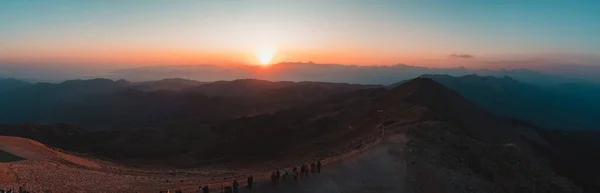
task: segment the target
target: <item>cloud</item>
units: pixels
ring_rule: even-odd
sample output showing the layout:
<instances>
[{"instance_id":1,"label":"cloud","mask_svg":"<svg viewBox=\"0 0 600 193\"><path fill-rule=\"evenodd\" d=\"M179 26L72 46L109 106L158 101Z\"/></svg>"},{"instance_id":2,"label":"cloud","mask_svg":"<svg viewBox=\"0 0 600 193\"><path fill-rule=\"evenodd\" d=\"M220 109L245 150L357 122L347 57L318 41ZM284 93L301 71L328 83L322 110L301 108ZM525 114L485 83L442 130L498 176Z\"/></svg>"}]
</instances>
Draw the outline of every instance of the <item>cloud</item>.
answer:
<instances>
[{"instance_id":1,"label":"cloud","mask_svg":"<svg viewBox=\"0 0 600 193\"><path fill-rule=\"evenodd\" d=\"M472 55L468 54L451 54L448 56L452 59L471 59L476 58Z\"/></svg>"}]
</instances>

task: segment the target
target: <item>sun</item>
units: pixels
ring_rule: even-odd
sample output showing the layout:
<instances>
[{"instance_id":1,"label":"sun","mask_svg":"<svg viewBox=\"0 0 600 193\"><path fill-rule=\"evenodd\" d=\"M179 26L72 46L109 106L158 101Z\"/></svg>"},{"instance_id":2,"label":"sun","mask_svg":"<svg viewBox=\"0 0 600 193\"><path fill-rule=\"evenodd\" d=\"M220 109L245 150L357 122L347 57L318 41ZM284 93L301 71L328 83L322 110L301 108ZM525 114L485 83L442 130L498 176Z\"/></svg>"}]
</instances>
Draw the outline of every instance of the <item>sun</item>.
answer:
<instances>
[{"instance_id":1,"label":"sun","mask_svg":"<svg viewBox=\"0 0 600 193\"><path fill-rule=\"evenodd\" d=\"M276 49L271 47L265 47L258 49L255 53L255 55L258 60L261 64L261 65L265 66L269 64L270 64L271 61L276 53Z\"/></svg>"}]
</instances>

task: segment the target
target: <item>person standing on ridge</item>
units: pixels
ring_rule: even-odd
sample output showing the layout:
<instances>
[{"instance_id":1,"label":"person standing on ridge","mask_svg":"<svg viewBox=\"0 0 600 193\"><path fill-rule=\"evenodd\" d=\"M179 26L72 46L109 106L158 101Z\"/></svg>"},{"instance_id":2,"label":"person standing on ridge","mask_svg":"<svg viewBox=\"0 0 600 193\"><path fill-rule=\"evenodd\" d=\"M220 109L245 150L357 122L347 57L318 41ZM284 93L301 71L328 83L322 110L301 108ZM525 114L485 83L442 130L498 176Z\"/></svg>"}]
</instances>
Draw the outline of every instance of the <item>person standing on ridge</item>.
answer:
<instances>
[{"instance_id":1,"label":"person standing on ridge","mask_svg":"<svg viewBox=\"0 0 600 193\"><path fill-rule=\"evenodd\" d=\"M272 172L271 177L271 182L274 186L276 182L276 176L275 172Z\"/></svg>"},{"instance_id":2,"label":"person standing on ridge","mask_svg":"<svg viewBox=\"0 0 600 193\"><path fill-rule=\"evenodd\" d=\"M232 186L233 188L233 193L238 193L239 184L236 178L233 182Z\"/></svg>"},{"instance_id":3,"label":"person standing on ridge","mask_svg":"<svg viewBox=\"0 0 600 193\"><path fill-rule=\"evenodd\" d=\"M304 166L305 170L304 171L304 175L307 176L308 176L309 172L309 169L307 164L305 162Z\"/></svg>"},{"instance_id":4,"label":"person standing on ridge","mask_svg":"<svg viewBox=\"0 0 600 193\"><path fill-rule=\"evenodd\" d=\"M279 170L276 171L276 176L275 180L276 184L279 184L281 176L281 174Z\"/></svg>"},{"instance_id":5,"label":"person standing on ridge","mask_svg":"<svg viewBox=\"0 0 600 193\"><path fill-rule=\"evenodd\" d=\"M293 178L296 183L298 180L299 173L297 168L294 167L293 170Z\"/></svg>"},{"instance_id":6,"label":"person standing on ridge","mask_svg":"<svg viewBox=\"0 0 600 193\"><path fill-rule=\"evenodd\" d=\"M253 177L254 176L250 175L247 180L248 189L252 189L253 181Z\"/></svg>"},{"instance_id":7,"label":"person standing on ridge","mask_svg":"<svg viewBox=\"0 0 600 193\"><path fill-rule=\"evenodd\" d=\"M209 193L209 187L205 185L202 190L203 190L203 193Z\"/></svg>"},{"instance_id":8,"label":"person standing on ridge","mask_svg":"<svg viewBox=\"0 0 600 193\"><path fill-rule=\"evenodd\" d=\"M310 166L310 171L313 175L314 174L316 169L315 166L316 168L315 162L312 162Z\"/></svg>"},{"instance_id":9,"label":"person standing on ridge","mask_svg":"<svg viewBox=\"0 0 600 193\"><path fill-rule=\"evenodd\" d=\"M317 172L320 173L321 169L321 163L319 159L317 162Z\"/></svg>"},{"instance_id":10,"label":"person standing on ridge","mask_svg":"<svg viewBox=\"0 0 600 193\"><path fill-rule=\"evenodd\" d=\"M285 183L288 173L286 169L283 169L282 176L282 181L284 181Z\"/></svg>"}]
</instances>

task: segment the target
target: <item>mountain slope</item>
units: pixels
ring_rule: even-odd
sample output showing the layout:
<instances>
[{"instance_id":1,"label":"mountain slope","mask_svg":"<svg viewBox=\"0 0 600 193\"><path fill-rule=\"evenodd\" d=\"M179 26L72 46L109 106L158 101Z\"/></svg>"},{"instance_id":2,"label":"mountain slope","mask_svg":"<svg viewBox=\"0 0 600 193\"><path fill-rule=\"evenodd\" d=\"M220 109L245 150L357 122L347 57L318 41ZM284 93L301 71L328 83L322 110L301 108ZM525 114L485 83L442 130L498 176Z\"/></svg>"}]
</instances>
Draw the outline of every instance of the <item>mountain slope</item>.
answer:
<instances>
[{"instance_id":1,"label":"mountain slope","mask_svg":"<svg viewBox=\"0 0 600 193\"><path fill-rule=\"evenodd\" d=\"M24 87L29 86L32 84L30 83L14 79L8 78L5 79L1 78L0 79L0 93L7 91Z\"/></svg>"},{"instance_id":2,"label":"mountain slope","mask_svg":"<svg viewBox=\"0 0 600 193\"><path fill-rule=\"evenodd\" d=\"M590 130L597 129L600 122L593 115L600 113L600 101L593 99L583 98L580 96L588 96L591 91L584 89L580 92L575 91L566 93L562 90L556 89L549 87L539 87L519 82L509 77L500 78L494 77L485 77L474 75L455 77L444 75L424 75L421 77L430 78L454 90L482 107L500 115L521 119L530 122L535 125L548 129L579 130Z\"/></svg>"},{"instance_id":3,"label":"mountain slope","mask_svg":"<svg viewBox=\"0 0 600 193\"><path fill-rule=\"evenodd\" d=\"M204 84L176 79L172 80L166 80L150 83L133 83L122 80L116 81L104 79L95 79L91 80L74 80L56 84L40 83L0 94L0 123L16 124L22 122L28 122L41 124L52 123L66 123L84 126L88 129L133 129L149 127L160 127L180 122L189 122L219 120L264 113L301 105L336 94L378 86L307 82L274 82L254 80L242 80L217 82Z\"/></svg>"},{"instance_id":4,"label":"mountain slope","mask_svg":"<svg viewBox=\"0 0 600 193\"><path fill-rule=\"evenodd\" d=\"M580 192L568 179L558 175L550 165L551 161L540 157L533 149L553 151L533 127L523 124L516 124L487 111L464 98L459 94L430 79L416 78L390 90L375 88L337 94L292 108L264 114L202 123L193 122L162 129L156 128L132 131L118 131L84 132L71 138L67 137L60 140L64 149L110 158L118 162L145 166L156 165L184 168L218 164L239 168L261 166L269 169L293 166L308 160L344 157L353 152L368 151L367 155L374 154L374 151L388 152L391 159L408 166L406 174L386 173L395 176L407 176L415 190L427 192ZM385 145L395 139L400 139L393 147ZM19 128L8 128L4 130L0 129L1 134ZM71 132L48 132L61 136ZM375 159L377 156L362 156L362 159ZM46 138L44 143L52 144L51 138ZM354 170L352 174L361 175Z\"/></svg>"}]
</instances>

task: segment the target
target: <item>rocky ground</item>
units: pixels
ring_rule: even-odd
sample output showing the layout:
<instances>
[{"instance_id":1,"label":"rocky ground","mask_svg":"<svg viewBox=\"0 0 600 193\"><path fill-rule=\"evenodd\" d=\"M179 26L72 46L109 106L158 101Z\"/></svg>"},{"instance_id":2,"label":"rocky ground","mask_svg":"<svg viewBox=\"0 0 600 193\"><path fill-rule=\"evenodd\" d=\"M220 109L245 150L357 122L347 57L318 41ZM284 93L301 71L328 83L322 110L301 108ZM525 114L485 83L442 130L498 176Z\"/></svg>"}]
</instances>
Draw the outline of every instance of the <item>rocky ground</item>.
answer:
<instances>
[{"instance_id":1,"label":"rocky ground","mask_svg":"<svg viewBox=\"0 0 600 193\"><path fill-rule=\"evenodd\" d=\"M470 192L580 192L581 190L566 179L556 174L545 160L537 156L524 147L515 143L497 144L483 142L446 123L431 121L417 123L389 125L385 130L385 135L373 135L371 143L348 146L344 153L324 160L325 165L322 174L301 177L298 183L286 182L276 187L269 183L267 177L271 170L265 165L248 170L228 168L202 168L182 170L144 169L119 166L105 161L80 158L52 150L48 150L45 146L29 140L15 140L11 142L20 148L38 152L29 152L30 160L6 163L0 163L0 188L16 188L22 186L33 192L43 192L46 188L53 192L156 192L169 189L173 191L179 189L185 192L195 192L199 185L209 185L213 191L218 191L223 184L229 185L234 178L238 179L244 188L246 176L255 175L258 181L254 190L242 188L240 192L326 193L333 192L377 192L384 193L391 192L437 193ZM272 171L276 168L289 168L297 163L280 163L272 165ZM44 156L50 152L54 156Z\"/></svg>"},{"instance_id":2,"label":"rocky ground","mask_svg":"<svg viewBox=\"0 0 600 193\"><path fill-rule=\"evenodd\" d=\"M476 139L445 123L433 122L427 122L408 128L408 137L412 140L407 144L410 152L409 163L409 174L412 178L417 192L437 193L446 192L495 192L499 193L522 192L581 192L581 189L576 186L569 180L557 174L550 166L548 162L526 148L515 143L499 144L486 143Z\"/></svg>"}]
</instances>

